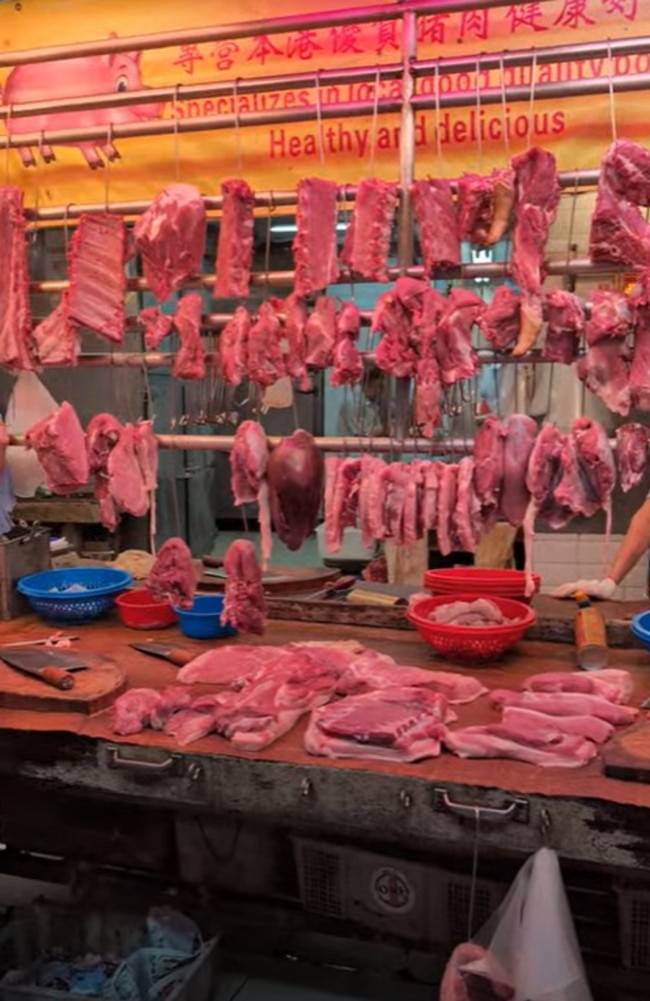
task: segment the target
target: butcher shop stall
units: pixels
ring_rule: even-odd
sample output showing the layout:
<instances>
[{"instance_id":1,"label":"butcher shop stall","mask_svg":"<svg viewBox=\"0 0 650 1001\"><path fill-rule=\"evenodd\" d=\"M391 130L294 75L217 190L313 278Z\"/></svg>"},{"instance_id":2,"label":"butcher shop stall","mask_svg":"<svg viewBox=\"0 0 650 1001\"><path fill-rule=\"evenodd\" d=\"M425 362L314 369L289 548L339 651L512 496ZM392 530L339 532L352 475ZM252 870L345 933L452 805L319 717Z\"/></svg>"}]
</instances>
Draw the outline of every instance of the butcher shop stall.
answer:
<instances>
[{"instance_id":1,"label":"butcher shop stall","mask_svg":"<svg viewBox=\"0 0 650 1001\"><path fill-rule=\"evenodd\" d=\"M232 11L204 0L189 5L25 0L0 7L0 246L0 1001L94 997L186 1001L369 999L373 1001L631 1001L650 997L650 647L648 454L650 427L650 137L643 108L650 81L650 9L636 0L391 0L365 5L247 1Z\"/></svg>"}]
</instances>

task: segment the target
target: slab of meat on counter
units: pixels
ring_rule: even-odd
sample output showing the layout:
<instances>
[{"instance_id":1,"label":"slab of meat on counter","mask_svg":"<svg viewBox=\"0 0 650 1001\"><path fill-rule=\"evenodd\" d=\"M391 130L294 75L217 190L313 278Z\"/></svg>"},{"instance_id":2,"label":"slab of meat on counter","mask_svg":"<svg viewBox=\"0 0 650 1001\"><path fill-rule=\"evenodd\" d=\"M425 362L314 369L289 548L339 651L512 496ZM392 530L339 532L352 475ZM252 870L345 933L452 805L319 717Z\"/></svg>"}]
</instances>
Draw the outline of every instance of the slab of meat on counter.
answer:
<instances>
[{"instance_id":1,"label":"slab of meat on counter","mask_svg":"<svg viewBox=\"0 0 650 1001\"><path fill-rule=\"evenodd\" d=\"M165 338L170 335L173 329L173 320L172 316L162 313L158 307L153 306L142 309L138 315L138 324L144 329L144 335L145 347L147 351L157 351L160 345Z\"/></svg>"},{"instance_id":2,"label":"slab of meat on counter","mask_svg":"<svg viewBox=\"0 0 650 1001\"><path fill-rule=\"evenodd\" d=\"M222 209L218 235L215 282L212 293L216 297L247 297L249 293L250 270L253 256L253 239L254 221L253 212L255 201L254 194L247 183L242 180L229 180L222 183Z\"/></svg>"},{"instance_id":3,"label":"slab of meat on counter","mask_svg":"<svg viewBox=\"0 0 650 1001\"><path fill-rule=\"evenodd\" d=\"M505 430L504 475L500 504L501 515L513 526L522 526L530 498L527 484L527 474L529 462L537 436L537 425L533 419L523 414L512 414L508 419Z\"/></svg>"},{"instance_id":4,"label":"slab of meat on counter","mask_svg":"<svg viewBox=\"0 0 650 1001\"><path fill-rule=\"evenodd\" d=\"M546 292L544 298L547 321L546 332L541 356L547 360L569 365L577 358L580 339L585 327L585 319L582 304L576 295L563 289L555 288Z\"/></svg>"},{"instance_id":5,"label":"slab of meat on counter","mask_svg":"<svg viewBox=\"0 0 650 1001\"><path fill-rule=\"evenodd\" d=\"M202 298L198 293L189 293L180 299L173 318L173 323L179 335L180 345L174 357L172 368L172 374L175 378L188 380L203 379L206 371L205 362L205 354L201 339Z\"/></svg>"},{"instance_id":6,"label":"slab of meat on counter","mask_svg":"<svg viewBox=\"0 0 650 1001\"><path fill-rule=\"evenodd\" d=\"M585 338L587 345L593 345L605 339L616 338L625 338L632 332L633 318L632 311L628 297L624 294L614 289L595 289L591 295L590 304L591 308L589 318L585 324Z\"/></svg>"},{"instance_id":7,"label":"slab of meat on counter","mask_svg":"<svg viewBox=\"0 0 650 1001\"><path fill-rule=\"evenodd\" d=\"M499 285L495 291L491 301L484 310L479 320L479 326L482 334L495 351L502 352L517 340L520 327L520 314L521 306L519 297L506 285Z\"/></svg>"},{"instance_id":8,"label":"slab of meat on counter","mask_svg":"<svg viewBox=\"0 0 650 1001\"><path fill-rule=\"evenodd\" d=\"M185 684L197 683L242 686L256 677L267 676L290 656L295 664L295 654L299 652L305 662L316 661L319 665L327 667L335 678L339 677L351 662L364 652L364 648L354 641L336 641L332 643L307 642L274 646L241 644L221 646L204 652L178 671L177 680Z\"/></svg>"},{"instance_id":9,"label":"slab of meat on counter","mask_svg":"<svg viewBox=\"0 0 650 1001\"><path fill-rule=\"evenodd\" d=\"M496 417L489 415L480 425L475 435L473 448L474 470L474 485L481 504L482 514L485 522L496 521L503 487L505 464L505 441L506 429Z\"/></svg>"},{"instance_id":10,"label":"slab of meat on counter","mask_svg":"<svg viewBox=\"0 0 650 1001\"><path fill-rule=\"evenodd\" d=\"M193 700L192 693L183 685L171 685L160 692L160 699L148 718L148 725L153 729L160 730L164 729L168 718L181 710L189 709Z\"/></svg>"},{"instance_id":11,"label":"slab of meat on counter","mask_svg":"<svg viewBox=\"0 0 650 1001\"><path fill-rule=\"evenodd\" d=\"M577 692L598 695L615 703L628 703L632 694L633 684L632 678L628 671L617 669L604 669L597 672L550 672L534 675L526 679L524 683L524 688L532 691L555 692Z\"/></svg>"},{"instance_id":12,"label":"slab of meat on counter","mask_svg":"<svg viewBox=\"0 0 650 1001\"><path fill-rule=\"evenodd\" d=\"M498 705L526 708L552 716L568 716L583 715L594 716L614 725L627 725L633 722L639 711L631 707L613 703L607 699L595 694L568 692L553 693L528 691L518 692L497 688L490 693L490 700Z\"/></svg>"},{"instance_id":13,"label":"slab of meat on counter","mask_svg":"<svg viewBox=\"0 0 650 1001\"><path fill-rule=\"evenodd\" d=\"M341 262L356 275L368 281L388 282L387 260L389 255L391 232L398 200L398 189L396 184L373 179L363 179L358 185L353 213L344 235L341 257Z\"/></svg>"},{"instance_id":14,"label":"slab of meat on counter","mask_svg":"<svg viewBox=\"0 0 650 1001\"><path fill-rule=\"evenodd\" d=\"M277 535L290 551L295 551L315 532L322 499L324 478L324 463L322 455L315 443L313 436L304 430L298 429L290 437L282 439L272 451L268 461L267 472L271 518Z\"/></svg>"},{"instance_id":15,"label":"slab of meat on counter","mask_svg":"<svg viewBox=\"0 0 650 1001\"><path fill-rule=\"evenodd\" d=\"M281 323L271 302L263 301L259 308L256 322L252 324L248 336L248 369L247 374L250 382L263 389L269 387L286 373L281 344Z\"/></svg>"},{"instance_id":16,"label":"slab of meat on counter","mask_svg":"<svg viewBox=\"0 0 650 1001\"><path fill-rule=\"evenodd\" d=\"M0 280L0 364L12 371L34 370L35 365L29 292L29 280L22 190L16 187L0 186L0 243L3 248L3 263Z\"/></svg>"},{"instance_id":17,"label":"slab of meat on counter","mask_svg":"<svg viewBox=\"0 0 650 1001\"><path fill-rule=\"evenodd\" d=\"M148 688L137 688L129 690L117 698L114 705L114 718L113 729L115 733L123 735L130 735L138 733L150 725L162 701L162 693Z\"/></svg>"},{"instance_id":18,"label":"slab of meat on counter","mask_svg":"<svg viewBox=\"0 0 650 1001\"><path fill-rule=\"evenodd\" d=\"M334 349L337 337L336 301L328 296L319 296L312 311L310 312L305 324L304 333L306 345L305 364L318 369L324 369L332 364Z\"/></svg>"},{"instance_id":19,"label":"slab of meat on counter","mask_svg":"<svg viewBox=\"0 0 650 1001\"><path fill-rule=\"evenodd\" d=\"M294 290L298 296L308 296L336 282L338 277L336 230L337 210L337 188L334 182L317 178L307 178L299 181L297 187L296 235L292 246L295 269Z\"/></svg>"},{"instance_id":20,"label":"slab of meat on counter","mask_svg":"<svg viewBox=\"0 0 650 1001\"><path fill-rule=\"evenodd\" d=\"M477 356L471 342L471 334L473 326L479 319L485 307L485 302L472 292L454 287L447 298L444 312L438 324L435 342L435 347L443 384L447 386L477 374Z\"/></svg>"},{"instance_id":21,"label":"slab of meat on counter","mask_svg":"<svg viewBox=\"0 0 650 1001\"><path fill-rule=\"evenodd\" d=\"M637 207L650 205L650 151L629 140L617 140L609 147L602 162L595 208L591 218L590 253L593 261L627 264L641 267L650 265L650 227Z\"/></svg>"},{"instance_id":22,"label":"slab of meat on counter","mask_svg":"<svg viewBox=\"0 0 650 1001\"><path fill-rule=\"evenodd\" d=\"M134 229L135 242L142 259L144 275L150 291L159 302L163 302L189 278L200 272L204 255L206 234L206 217L204 201L199 191L193 186L176 183L168 186L161 191L136 223Z\"/></svg>"},{"instance_id":23,"label":"slab of meat on counter","mask_svg":"<svg viewBox=\"0 0 650 1001\"><path fill-rule=\"evenodd\" d=\"M460 265L460 243L457 211L453 200L450 182L442 179L428 179L415 182L411 187L411 196L418 228L419 241L426 275L430 277L438 270Z\"/></svg>"},{"instance_id":24,"label":"slab of meat on counter","mask_svg":"<svg viewBox=\"0 0 650 1001\"><path fill-rule=\"evenodd\" d=\"M565 734L582 737L591 741L596 744L604 744L614 733L614 725L595 716L585 714L568 716L550 715L531 709L515 706L505 706L502 715L502 722L509 728L512 733L519 732L525 736L538 731L549 736L556 734Z\"/></svg>"},{"instance_id":25,"label":"slab of meat on counter","mask_svg":"<svg viewBox=\"0 0 650 1001\"><path fill-rule=\"evenodd\" d=\"M488 627L505 624L511 620L507 619L496 604L487 598L479 598L471 602L459 600L440 605L432 610L428 616L430 620L442 625L465 626L481 626Z\"/></svg>"},{"instance_id":26,"label":"slab of meat on counter","mask_svg":"<svg viewBox=\"0 0 650 1001\"><path fill-rule=\"evenodd\" d=\"M256 421L244 421L237 428L229 459L231 474L231 487L235 506L240 506L246 503L257 502L261 552L264 568L268 564L272 551L271 516L269 497L269 487L266 476L269 457L266 435L261 425Z\"/></svg>"},{"instance_id":27,"label":"slab of meat on counter","mask_svg":"<svg viewBox=\"0 0 650 1001\"><path fill-rule=\"evenodd\" d=\"M146 582L146 586L156 599L169 602L181 608L188 608L192 606L197 579L191 552L183 540L173 536L163 544L158 553Z\"/></svg>"},{"instance_id":28,"label":"slab of meat on counter","mask_svg":"<svg viewBox=\"0 0 650 1001\"><path fill-rule=\"evenodd\" d=\"M224 569L226 573L226 579L223 609L220 622L224 625L230 624L240 632L262 634L266 627L266 607L262 584L262 573L252 542L238 538L229 546L224 558Z\"/></svg>"},{"instance_id":29,"label":"slab of meat on counter","mask_svg":"<svg viewBox=\"0 0 650 1001\"><path fill-rule=\"evenodd\" d=\"M503 724L495 724L486 726L472 726L455 730L445 729L441 739L445 747L462 758L504 758L517 760L544 767L579 767L588 763L597 753L597 749L593 743L581 737L564 734L557 735L555 731L546 734L546 740L529 731L529 741L520 740L519 730Z\"/></svg>"},{"instance_id":30,"label":"slab of meat on counter","mask_svg":"<svg viewBox=\"0 0 650 1001\"><path fill-rule=\"evenodd\" d=\"M629 414L632 404L632 393L630 383L630 367L631 351L624 340L612 337L600 340L594 345L588 348L584 355L578 359L575 368L576 374L590 392L599 398L611 412L625 416Z\"/></svg>"},{"instance_id":31,"label":"slab of meat on counter","mask_svg":"<svg viewBox=\"0 0 650 1001\"><path fill-rule=\"evenodd\" d=\"M82 214L71 240L69 250L69 270L70 284L66 300L69 319L80 326L85 327L115 343L120 343L123 339L125 326L125 304L126 284L125 265L127 254L127 231L123 221L119 216L104 214Z\"/></svg>"},{"instance_id":32,"label":"slab of meat on counter","mask_svg":"<svg viewBox=\"0 0 650 1001\"><path fill-rule=\"evenodd\" d=\"M62 294L60 301L50 314L41 321L33 330L33 340L35 355L38 360L39 365L76 366L81 345L80 340L81 336L79 327L71 321L67 302L68 294L66 289Z\"/></svg>"},{"instance_id":33,"label":"slab of meat on counter","mask_svg":"<svg viewBox=\"0 0 650 1001\"><path fill-rule=\"evenodd\" d=\"M619 478L619 484L624 493L628 491L639 484L645 475L649 440L649 432L647 427L636 422L631 422L616 428L616 456Z\"/></svg>"},{"instance_id":34,"label":"slab of meat on counter","mask_svg":"<svg viewBox=\"0 0 650 1001\"><path fill-rule=\"evenodd\" d=\"M345 302L336 318L336 342L333 353L333 369L329 379L332 386L355 385L361 381L363 374L363 361L357 345L360 330L361 316L358 306L353 302Z\"/></svg>"},{"instance_id":35,"label":"slab of meat on counter","mask_svg":"<svg viewBox=\"0 0 650 1001\"><path fill-rule=\"evenodd\" d=\"M338 694L359 694L369 691L394 687L426 688L444 695L448 702L453 705L473 702L488 691L477 678L457 673L397 664L390 658L370 650L350 658L350 662L341 675L335 688Z\"/></svg>"},{"instance_id":36,"label":"slab of meat on counter","mask_svg":"<svg viewBox=\"0 0 650 1001\"><path fill-rule=\"evenodd\" d=\"M71 494L85 486L89 477L89 467L84 433L74 408L65 400L54 413L37 422L25 432L25 448L34 450L45 474L45 486L54 493L61 495Z\"/></svg>"},{"instance_id":37,"label":"slab of meat on counter","mask_svg":"<svg viewBox=\"0 0 650 1001\"><path fill-rule=\"evenodd\" d=\"M437 756L440 751L440 731L449 714L445 697L424 688L393 687L351 697L314 711L305 734L305 748L310 754L335 758L358 758L410 762Z\"/></svg>"},{"instance_id":38,"label":"slab of meat on counter","mask_svg":"<svg viewBox=\"0 0 650 1001\"><path fill-rule=\"evenodd\" d=\"M248 343L251 326L251 321L248 311L242 306L238 306L230 319L220 333L218 345L219 365L220 376L228 385L237 386L247 378L248 354Z\"/></svg>"},{"instance_id":39,"label":"slab of meat on counter","mask_svg":"<svg viewBox=\"0 0 650 1001\"><path fill-rule=\"evenodd\" d=\"M517 203L513 241L511 268L513 278L519 286L522 304L520 334L512 353L516 356L525 354L533 345L542 327L542 302L541 291L544 278L544 256L549 230L556 216L560 195L555 159L552 154L532 146L527 152L513 158L512 162L516 176Z\"/></svg>"}]
</instances>

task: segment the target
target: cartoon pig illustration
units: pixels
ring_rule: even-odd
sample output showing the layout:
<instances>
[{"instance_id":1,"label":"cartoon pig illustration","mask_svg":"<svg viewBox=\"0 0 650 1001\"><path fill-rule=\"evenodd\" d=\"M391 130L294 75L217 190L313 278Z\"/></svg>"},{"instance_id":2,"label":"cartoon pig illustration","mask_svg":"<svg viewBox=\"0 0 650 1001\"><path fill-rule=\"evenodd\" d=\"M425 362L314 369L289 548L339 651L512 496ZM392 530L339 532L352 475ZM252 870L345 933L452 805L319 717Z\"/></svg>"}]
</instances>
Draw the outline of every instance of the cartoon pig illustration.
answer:
<instances>
[{"instance_id":1,"label":"cartoon pig illustration","mask_svg":"<svg viewBox=\"0 0 650 1001\"><path fill-rule=\"evenodd\" d=\"M66 98L73 98L143 89L140 67L141 52L128 52L73 58L64 60L23 65L14 68L8 76L3 89L3 103L10 105L26 102L53 101L64 102ZM164 106L160 103L145 104L24 116L10 116L6 121L7 132L12 137L30 133L87 127L106 128L108 141L76 143L91 168L104 166L98 148L109 161L119 158L118 152L108 137L110 125L129 123L153 119L160 116ZM24 166L34 166L36 162L32 149L28 146L18 148ZM55 159L52 148L46 144L39 146L39 151L46 163Z\"/></svg>"}]
</instances>

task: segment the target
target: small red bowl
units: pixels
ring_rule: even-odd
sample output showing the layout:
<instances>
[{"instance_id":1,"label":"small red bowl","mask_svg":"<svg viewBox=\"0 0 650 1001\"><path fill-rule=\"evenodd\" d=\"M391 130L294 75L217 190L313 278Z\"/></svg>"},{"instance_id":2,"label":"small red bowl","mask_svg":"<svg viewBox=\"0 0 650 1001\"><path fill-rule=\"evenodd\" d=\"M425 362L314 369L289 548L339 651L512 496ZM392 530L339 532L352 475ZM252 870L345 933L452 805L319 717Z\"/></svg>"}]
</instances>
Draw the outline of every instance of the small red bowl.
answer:
<instances>
[{"instance_id":1,"label":"small red bowl","mask_svg":"<svg viewBox=\"0 0 650 1001\"><path fill-rule=\"evenodd\" d=\"M427 643L438 653L447 659L470 664L478 664L496 660L519 640L536 620L536 613L523 602L490 594L471 593L447 595L425 598L413 603L407 611L407 617ZM486 598L493 602L510 622L501 625L474 627L438 623L429 619L428 615L439 606L456 601L472 602L479 598Z\"/></svg>"},{"instance_id":2,"label":"small red bowl","mask_svg":"<svg viewBox=\"0 0 650 1001\"><path fill-rule=\"evenodd\" d=\"M115 601L119 617L124 625L133 629L159 629L173 625L177 620L176 614L169 603L155 599L147 589L142 588L134 590L127 591L118 596Z\"/></svg>"}]
</instances>

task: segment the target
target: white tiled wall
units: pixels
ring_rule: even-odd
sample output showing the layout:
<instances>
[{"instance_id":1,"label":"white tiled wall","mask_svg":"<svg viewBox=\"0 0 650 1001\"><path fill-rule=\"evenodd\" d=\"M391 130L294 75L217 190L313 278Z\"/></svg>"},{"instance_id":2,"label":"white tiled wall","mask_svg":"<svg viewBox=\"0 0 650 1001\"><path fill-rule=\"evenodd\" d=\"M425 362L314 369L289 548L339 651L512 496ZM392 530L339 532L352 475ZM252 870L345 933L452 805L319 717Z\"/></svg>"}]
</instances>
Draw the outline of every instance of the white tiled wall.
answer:
<instances>
[{"instance_id":1,"label":"white tiled wall","mask_svg":"<svg viewBox=\"0 0 650 1001\"><path fill-rule=\"evenodd\" d=\"M533 550L533 568L542 578L542 592L548 592L560 584L583 578L602 578L624 536L611 535L608 553L606 556L603 536L592 534L539 533L534 537ZM646 554L628 575L618 589L615 597L625 600L642 600L648 596L648 555Z\"/></svg>"}]
</instances>

